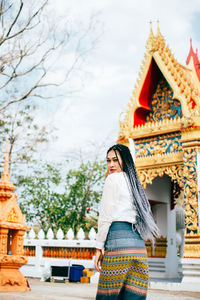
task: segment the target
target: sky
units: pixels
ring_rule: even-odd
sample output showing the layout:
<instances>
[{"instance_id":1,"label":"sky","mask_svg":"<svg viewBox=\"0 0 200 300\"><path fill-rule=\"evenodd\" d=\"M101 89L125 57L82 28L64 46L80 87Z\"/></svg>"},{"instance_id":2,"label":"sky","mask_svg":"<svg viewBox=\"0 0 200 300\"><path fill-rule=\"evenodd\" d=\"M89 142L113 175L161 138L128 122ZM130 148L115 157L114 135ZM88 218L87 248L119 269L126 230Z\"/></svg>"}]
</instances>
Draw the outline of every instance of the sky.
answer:
<instances>
[{"instance_id":1,"label":"sky","mask_svg":"<svg viewBox=\"0 0 200 300\"><path fill-rule=\"evenodd\" d=\"M51 4L57 18L71 18L71 20L78 20L84 24L87 23L91 15L95 15L98 25L98 41L94 49L90 53L84 66L84 75L82 79L82 87L80 91L75 94L69 95L54 107L54 114L51 113L51 124L57 128L56 134L58 138L55 142L48 146L49 153L58 153L59 157L64 157L69 153L88 146L92 142L100 148L103 143L105 148L110 146L116 142L119 129L119 117L127 108L138 75L145 51L145 43L148 38L150 26L148 22L152 21L154 34L156 33L157 25L159 19L160 29L177 60L184 65L189 52L190 44L190 38L192 38L194 49L198 48L200 52L200 0L170 0L166 1L158 0L125 0L121 1L117 0L74 0L68 1L62 0L52 1ZM47 104L45 112L52 111L52 104ZM65 64L59 68L61 73ZM48 119L48 113L43 117Z\"/></svg>"}]
</instances>

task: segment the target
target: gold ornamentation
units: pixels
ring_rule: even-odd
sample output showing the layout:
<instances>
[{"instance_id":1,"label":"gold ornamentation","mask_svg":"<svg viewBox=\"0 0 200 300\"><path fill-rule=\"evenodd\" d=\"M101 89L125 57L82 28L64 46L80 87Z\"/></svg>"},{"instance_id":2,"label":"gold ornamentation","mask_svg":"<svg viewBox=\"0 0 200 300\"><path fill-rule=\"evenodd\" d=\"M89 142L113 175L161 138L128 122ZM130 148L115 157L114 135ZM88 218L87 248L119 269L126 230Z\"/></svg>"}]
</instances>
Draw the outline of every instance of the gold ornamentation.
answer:
<instances>
[{"instance_id":1,"label":"gold ornamentation","mask_svg":"<svg viewBox=\"0 0 200 300\"><path fill-rule=\"evenodd\" d=\"M135 146L137 154L136 158L137 157L142 157L150 155L165 154L168 152L175 152L182 151L182 147L180 143L180 138L176 137L177 138L169 139L164 138L158 139L154 141L144 143L136 144Z\"/></svg>"},{"instance_id":2,"label":"gold ornamentation","mask_svg":"<svg viewBox=\"0 0 200 300\"><path fill-rule=\"evenodd\" d=\"M167 174L171 179L172 180L177 180L178 183L180 187L183 187L183 170L182 166L178 165L172 165L174 166L169 166L157 168L153 169L154 168L148 169L140 169L137 171L138 173L139 178L144 188L146 188L147 184L152 184L152 182L156 177L160 176L161 177L165 175L163 174Z\"/></svg>"},{"instance_id":3,"label":"gold ornamentation","mask_svg":"<svg viewBox=\"0 0 200 300\"><path fill-rule=\"evenodd\" d=\"M146 43L146 49L147 53L152 54L156 51L158 50L158 45L159 45L157 37L154 36L152 28L152 22L150 22L150 31L148 39Z\"/></svg>"},{"instance_id":4,"label":"gold ornamentation","mask_svg":"<svg viewBox=\"0 0 200 300\"><path fill-rule=\"evenodd\" d=\"M128 109L127 109L124 121L123 123L120 119L119 122L120 128L119 137L119 138L124 136L125 135L127 139L129 136L129 132L132 130L133 126L133 108L130 103L129 105L128 103Z\"/></svg>"},{"instance_id":5,"label":"gold ornamentation","mask_svg":"<svg viewBox=\"0 0 200 300\"><path fill-rule=\"evenodd\" d=\"M156 122L165 119L173 119L178 116L182 118L182 114L181 105L179 101L173 99L173 92L172 90L164 78L162 78L159 82L157 86L156 90L152 97L151 106L152 111L146 116L146 122Z\"/></svg>"},{"instance_id":6,"label":"gold ornamentation","mask_svg":"<svg viewBox=\"0 0 200 300\"><path fill-rule=\"evenodd\" d=\"M136 158L136 162L135 163L138 170L141 169L145 169L154 168L159 167L157 168L164 167L174 165L181 165L183 169L183 154L181 150L181 152L177 152L164 154L160 154L149 156Z\"/></svg>"},{"instance_id":7,"label":"gold ornamentation","mask_svg":"<svg viewBox=\"0 0 200 300\"><path fill-rule=\"evenodd\" d=\"M199 258L200 256L200 237L186 237L185 239L184 256L186 258Z\"/></svg>"},{"instance_id":8,"label":"gold ornamentation","mask_svg":"<svg viewBox=\"0 0 200 300\"><path fill-rule=\"evenodd\" d=\"M8 216L8 217L7 221L10 222L17 222L18 220L18 218L14 209L12 209Z\"/></svg>"},{"instance_id":9,"label":"gold ornamentation","mask_svg":"<svg viewBox=\"0 0 200 300\"><path fill-rule=\"evenodd\" d=\"M156 37L159 49L163 49L165 46L165 40L163 36L160 31L159 24L159 19L157 22L157 33Z\"/></svg>"},{"instance_id":10,"label":"gold ornamentation","mask_svg":"<svg viewBox=\"0 0 200 300\"><path fill-rule=\"evenodd\" d=\"M185 209L186 223L186 236L193 236L197 234L198 234L198 210L197 189L197 184L196 177L197 179L196 166L196 151L193 149L185 149L183 153L184 178L185 183L184 188Z\"/></svg>"},{"instance_id":11,"label":"gold ornamentation","mask_svg":"<svg viewBox=\"0 0 200 300\"><path fill-rule=\"evenodd\" d=\"M147 253L148 257L158 257L162 258L166 257L167 247L167 239L168 238L160 236L162 237L156 239L155 244L155 248L153 252L152 249L152 244L149 240L145 242L146 250L147 248Z\"/></svg>"},{"instance_id":12,"label":"gold ornamentation","mask_svg":"<svg viewBox=\"0 0 200 300\"><path fill-rule=\"evenodd\" d=\"M194 124L195 120L191 118L183 118L177 117L174 119L165 119L161 121L157 122L151 122L153 123L148 122L144 125L138 126L136 126L130 130L128 130L128 128L124 131L123 131L127 139L128 138L133 138L134 140L138 138L142 138L154 136L157 134L162 135L160 134L165 134L171 132L176 132L180 130L185 127L191 126ZM121 132L121 138L123 137L122 130Z\"/></svg>"}]
</instances>

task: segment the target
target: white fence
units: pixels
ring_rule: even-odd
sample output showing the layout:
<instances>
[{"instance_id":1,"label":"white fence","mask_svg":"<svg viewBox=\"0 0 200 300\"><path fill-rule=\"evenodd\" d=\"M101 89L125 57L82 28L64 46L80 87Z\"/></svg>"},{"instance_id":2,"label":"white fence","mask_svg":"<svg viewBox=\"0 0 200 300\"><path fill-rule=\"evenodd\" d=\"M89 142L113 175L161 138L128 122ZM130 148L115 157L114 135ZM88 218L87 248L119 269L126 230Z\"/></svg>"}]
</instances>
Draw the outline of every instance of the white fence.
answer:
<instances>
[{"instance_id":1,"label":"white fence","mask_svg":"<svg viewBox=\"0 0 200 300\"><path fill-rule=\"evenodd\" d=\"M81 228L75 237L72 228L68 231L65 238L63 232L60 228L54 236L52 229L49 229L46 235L42 229L38 232L37 237L33 229L25 236L24 243L24 251L28 258L28 263L20 269L23 274L28 277L35 277L44 280L50 276L51 266L70 266L74 264L82 265L86 268L90 268L94 269L95 244L96 234L95 230L92 228L88 235L88 239L85 239L85 233ZM167 271L169 258L149 257L148 260L150 271L150 278L170 278ZM183 260L177 259L181 269L183 266L183 276L193 280L194 274L199 280L200 260L195 259L182 259ZM177 273L177 277L181 277L182 270L179 276Z\"/></svg>"},{"instance_id":2,"label":"white fence","mask_svg":"<svg viewBox=\"0 0 200 300\"><path fill-rule=\"evenodd\" d=\"M73 264L77 264L82 265L86 268L94 268L95 243L96 235L94 228L92 228L88 235L89 239L85 239L85 233L81 228L78 232L75 240L74 231L70 228L66 235L66 239L64 239L64 235L63 230L59 229L54 237L53 229L49 229L45 239L45 234L42 229L38 232L37 236L32 228L29 233L25 235L24 244L24 253L28 258L28 263L21 268L20 270L25 276L30 277L34 277L41 278L42 281L49 277L50 273L51 266L69 266Z\"/></svg>"}]
</instances>

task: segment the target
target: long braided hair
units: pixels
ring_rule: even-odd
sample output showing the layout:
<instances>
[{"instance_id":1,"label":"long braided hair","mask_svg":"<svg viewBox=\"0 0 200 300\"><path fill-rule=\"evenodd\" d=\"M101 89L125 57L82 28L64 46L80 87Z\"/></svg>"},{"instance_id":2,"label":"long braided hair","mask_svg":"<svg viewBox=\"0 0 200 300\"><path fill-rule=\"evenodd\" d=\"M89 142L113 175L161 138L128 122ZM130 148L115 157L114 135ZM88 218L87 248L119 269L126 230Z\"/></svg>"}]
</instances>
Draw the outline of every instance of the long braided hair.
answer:
<instances>
[{"instance_id":1,"label":"long braided hair","mask_svg":"<svg viewBox=\"0 0 200 300\"><path fill-rule=\"evenodd\" d=\"M120 164L118 157L120 155L122 162L122 166L120 166L123 172L125 172L127 176L125 176L130 191L133 199L133 201L137 211L136 220L136 227L139 232L141 236L144 240L150 239L154 246L155 237L159 237L159 230L153 218L150 205L143 188L138 177L134 162L132 156L128 147L121 144L116 144L109 148L107 152L107 156L110 151L114 150L116 156L118 160L119 166Z\"/></svg>"}]
</instances>

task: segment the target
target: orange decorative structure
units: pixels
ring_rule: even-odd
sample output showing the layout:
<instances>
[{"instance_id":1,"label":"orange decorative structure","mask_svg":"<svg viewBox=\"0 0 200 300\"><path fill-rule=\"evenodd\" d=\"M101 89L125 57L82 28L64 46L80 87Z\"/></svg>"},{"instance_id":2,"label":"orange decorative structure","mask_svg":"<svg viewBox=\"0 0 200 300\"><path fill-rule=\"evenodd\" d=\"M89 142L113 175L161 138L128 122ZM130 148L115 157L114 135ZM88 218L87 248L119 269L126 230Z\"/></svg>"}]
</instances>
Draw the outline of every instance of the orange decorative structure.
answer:
<instances>
[{"instance_id":1,"label":"orange decorative structure","mask_svg":"<svg viewBox=\"0 0 200 300\"><path fill-rule=\"evenodd\" d=\"M29 227L25 225L25 218L22 214L17 202L17 196L12 192L15 188L13 184L10 181L8 170L9 155L8 152L8 144L7 142L5 161L4 171L1 176L0 185L0 292L15 291L29 291L28 283L25 277L21 273L18 269L29 261L24 255L23 244L23 238L25 231L29 229Z\"/></svg>"}]
</instances>

